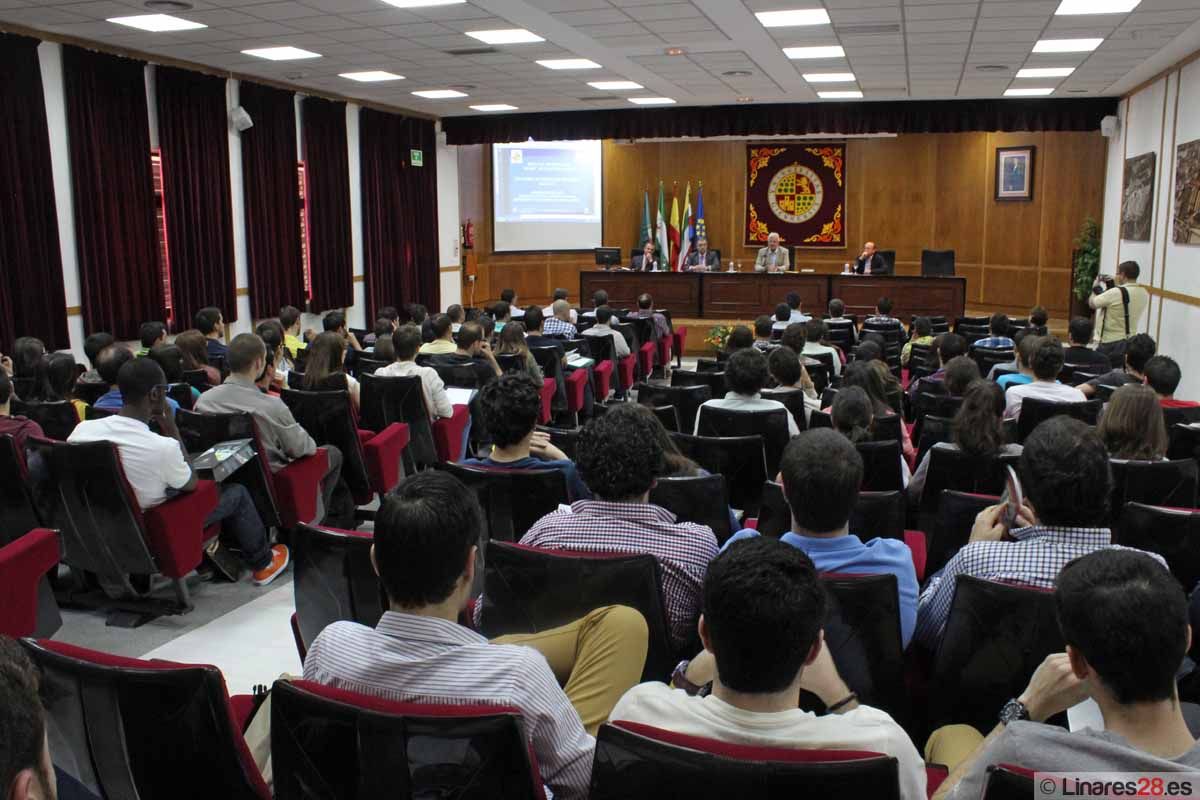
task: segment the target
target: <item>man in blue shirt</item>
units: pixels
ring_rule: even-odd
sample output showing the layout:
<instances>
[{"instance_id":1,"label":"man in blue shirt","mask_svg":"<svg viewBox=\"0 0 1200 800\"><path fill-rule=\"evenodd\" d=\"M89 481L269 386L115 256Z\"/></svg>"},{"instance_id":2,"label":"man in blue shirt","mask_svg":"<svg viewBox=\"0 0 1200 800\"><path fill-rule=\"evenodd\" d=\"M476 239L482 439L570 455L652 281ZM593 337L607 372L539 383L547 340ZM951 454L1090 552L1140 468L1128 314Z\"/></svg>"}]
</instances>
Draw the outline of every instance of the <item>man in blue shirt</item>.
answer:
<instances>
[{"instance_id":1,"label":"man in blue shirt","mask_svg":"<svg viewBox=\"0 0 1200 800\"><path fill-rule=\"evenodd\" d=\"M124 404L123 397L118 385L118 375L122 366L135 358L134 354L123 344L113 344L101 351L96 358L96 369L102 379L109 387L109 391L100 397L92 405L97 409L115 412L120 412ZM179 411L179 404L168 396L165 400L173 413Z\"/></svg>"},{"instance_id":2,"label":"man in blue shirt","mask_svg":"<svg viewBox=\"0 0 1200 800\"><path fill-rule=\"evenodd\" d=\"M223 340L225 329L222 312L219 308L210 306L202 309L195 314L194 325L206 337L206 347L210 363L217 358L223 359L227 357L228 349Z\"/></svg>"},{"instance_id":3,"label":"man in blue shirt","mask_svg":"<svg viewBox=\"0 0 1200 800\"><path fill-rule=\"evenodd\" d=\"M915 628L918 587L911 551L904 542L887 538L872 538L864 543L858 536L849 533L848 521L857 501L864 470L862 458L848 439L830 429L811 429L792 440L784 452L780 468L784 493L792 512L792 531L782 535L781 540L805 552L819 571L861 575L892 574L897 577L902 643L907 647ZM742 530L724 545L760 534L753 530Z\"/></svg>"},{"instance_id":4,"label":"man in blue shirt","mask_svg":"<svg viewBox=\"0 0 1200 800\"><path fill-rule=\"evenodd\" d=\"M1009 336L1011 325L1009 317L1005 314L998 312L991 316L989 323L989 337L977 340L972 347L992 349L1010 349L1014 347L1014 341Z\"/></svg>"},{"instance_id":5,"label":"man in blue shirt","mask_svg":"<svg viewBox=\"0 0 1200 800\"><path fill-rule=\"evenodd\" d=\"M573 462L560 450L551 443L547 433L535 430L541 406L540 388L525 371L504 374L488 382L480 391L479 398L484 426L493 443L492 452L484 459L465 459L465 465L507 469L556 469L564 473L569 502L591 499L591 494L579 475Z\"/></svg>"}]
</instances>

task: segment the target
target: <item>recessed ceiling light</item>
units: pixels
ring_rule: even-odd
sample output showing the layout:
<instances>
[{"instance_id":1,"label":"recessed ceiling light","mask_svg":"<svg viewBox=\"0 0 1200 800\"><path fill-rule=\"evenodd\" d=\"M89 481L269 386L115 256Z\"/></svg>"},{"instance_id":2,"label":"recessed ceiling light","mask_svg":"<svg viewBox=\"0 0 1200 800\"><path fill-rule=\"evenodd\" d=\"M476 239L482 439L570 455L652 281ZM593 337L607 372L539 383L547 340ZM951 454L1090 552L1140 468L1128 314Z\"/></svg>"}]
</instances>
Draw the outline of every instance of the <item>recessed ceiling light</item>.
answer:
<instances>
[{"instance_id":1,"label":"recessed ceiling light","mask_svg":"<svg viewBox=\"0 0 1200 800\"><path fill-rule=\"evenodd\" d=\"M751 76L754 74L751 70L737 69L722 72L721 75L728 77L746 77Z\"/></svg>"},{"instance_id":2,"label":"recessed ceiling light","mask_svg":"<svg viewBox=\"0 0 1200 800\"><path fill-rule=\"evenodd\" d=\"M677 103L674 99L666 97L633 97L628 99L632 103L642 105L667 105Z\"/></svg>"},{"instance_id":3,"label":"recessed ceiling light","mask_svg":"<svg viewBox=\"0 0 1200 800\"><path fill-rule=\"evenodd\" d=\"M381 82L406 79L404 76L384 71L365 71L361 72L340 73L339 77L366 83Z\"/></svg>"},{"instance_id":4,"label":"recessed ceiling light","mask_svg":"<svg viewBox=\"0 0 1200 800\"><path fill-rule=\"evenodd\" d=\"M560 59L538 60L536 63L549 69L560 70L597 69L601 68L601 65L588 59L578 58L571 59Z\"/></svg>"},{"instance_id":5,"label":"recessed ceiling light","mask_svg":"<svg viewBox=\"0 0 1200 800\"><path fill-rule=\"evenodd\" d=\"M642 85L632 81L624 80L615 80L613 81L603 81L589 82L588 85L598 90L605 91L638 90L644 88Z\"/></svg>"},{"instance_id":6,"label":"recessed ceiling light","mask_svg":"<svg viewBox=\"0 0 1200 800\"><path fill-rule=\"evenodd\" d=\"M1006 71L1010 68L1004 65L988 64L978 65L975 67L976 71L987 72L1001 72Z\"/></svg>"},{"instance_id":7,"label":"recessed ceiling light","mask_svg":"<svg viewBox=\"0 0 1200 800\"><path fill-rule=\"evenodd\" d=\"M468 0L384 0L384 2L399 8L414 8L429 7L460 4L464 4Z\"/></svg>"},{"instance_id":8,"label":"recessed ceiling light","mask_svg":"<svg viewBox=\"0 0 1200 800\"><path fill-rule=\"evenodd\" d=\"M1063 0L1054 14L1059 15L1082 15L1128 13L1138 6L1141 0Z\"/></svg>"},{"instance_id":9,"label":"recessed ceiling light","mask_svg":"<svg viewBox=\"0 0 1200 800\"><path fill-rule=\"evenodd\" d=\"M740 96L735 99L739 103L748 103L753 102L754 98L749 96Z\"/></svg>"},{"instance_id":10,"label":"recessed ceiling light","mask_svg":"<svg viewBox=\"0 0 1200 800\"><path fill-rule=\"evenodd\" d=\"M1054 90L1053 88L1010 88L1005 91L1003 95L1016 97L1021 96L1046 96L1052 94Z\"/></svg>"},{"instance_id":11,"label":"recessed ceiling light","mask_svg":"<svg viewBox=\"0 0 1200 800\"><path fill-rule=\"evenodd\" d=\"M297 60L301 59L320 58L320 54L290 46L275 47L252 49L240 51L244 54L274 61Z\"/></svg>"},{"instance_id":12,"label":"recessed ceiling light","mask_svg":"<svg viewBox=\"0 0 1200 800\"><path fill-rule=\"evenodd\" d=\"M519 28L515 29L506 29L471 31L467 31L466 35L488 44L496 45L544 42L544 38L526 29Z\"/></svg>"},{"instance_id":13,"label":"recessed ceiling light","mask_svg":"<svg viewBox=\"0 0 1200 800\"><path fill-rule=\"evenodd\" d=\"M183 0L145 0L143 6L149 9L162 12L182 12L192 10L194 6L189 2L183 2Z\"/></svg>"},{"instance_id":14,"label":"recessed ceiling light","mask_svg":"<svg viewBox=\"0 0 1200 800\"><path fill-rule=\"evenodd\" d=\"M1071 75L1076 69L1072 67L1056 67L1052 68L1023 68L1018 71L1015 78L1042 78L1065 77Z\"/></svg>"},{"instance_id":15,"label":"recessed ceiling light","mask_svg":"<svg viewBox=\"0 0 1200 800\"><path fill-rule=\"evenodd\" d=\"M764 27L811 26L831 23L828 13L824 8L810 8L806 9L799 9L776 11L757 12L755 16Z\"/></svg>"},{"instance_id":16,"label":"recessed ceiling light","mask_svg":"<svg viewBox=\"0 0 1200 800\"><path fill-rule=\"evenodd\" d=\"M680 47L669 47L664 50L666 55L671 56L681 56L685 54L686 50Z\"/></svg>"},{"instance_id":17,"label":"recessed ceiling light","mask_svg":"<svg viewBox=\"0 0 1200 800\"><path fill-rule=\"evenodd\" d=\"M818 92L818 96L823 99L858 99L863 97L863 92L856 90L848 90L846 91L824 91Z\"/></svg>"},{"instance_id":18,"label":"recessed ceiling light","mask_svg":"<svg viewBox=\"0 0 1200 800\"><path fill-rule=\"evenodd\" d=\"M1039 53L1057 53L1092 52L1103 42L1103 38L1082 38L1078 39L1049 39L1039 40L1035 45L1032 52Z\"/></svg>"},{"instance_id":19,"label":"recessed ceiling light","mask_svg":"<svg viewBox=\"0 0 1200 800\"><path fill-rule=\"evenodd\" d=\"M434 90L425 90L413 91L412 94L426 99L448 99L468 96L466 93L451 89L436 89Z\"/></svg>"},{"instance_id":20,"label":"recessed ceiling light","mask_svg":"<svg viewBox=\"0 0 1200 800\"><path fill-rule=\"evenodd\" d=\"M1065 90L1069 93L1079 94L1088 93L1089 89L1075 88Z\"/></svg>"},{"instance_id":21,"label":"recessed ceiling light","mask_svg":"<svg viewBox=\"0 0 1200 800\"><path fill-rule=\"evenodd\" d=\"M518 110L518 107L507 104L481 104L468 106L474 110L484 112L494 112L513 111Z\"/></svg>"},{"instance_id":22,"label":"recessed ceiling light","mask_svg":"<svg viewBox=\"0 0 1200 800\"><path fill-rule=\"evenodd\" d=\"M847 72L845 73L807 73L803 74L803 78L810 83L824 83L851 82L855 81L855 74Z\"/></svg>"},{"instance_id":23,"label":"recessed ceiling light","mask_svg":"<svg viewBox=\"0 0 1200 800\"><path fill-rule=\"evenodd\" d=\"M803 59L818 59L837 58L844 57L845 54L842 46L806 46L802 47L791 47L783 48L783 52L787 58L796 60Z\"/></svg>"},{"instance_id":24,"label":"recessed ceiling light","mask_svg":"<svg viewBox=\"0 0 1200 800\"><path fill-rule=\"evenodd\" d=\"M189 30L206 28L207 25L164 14L149 14L109 18L108 22L151 32L164 32Z\"/></svg>"}]
</instances>

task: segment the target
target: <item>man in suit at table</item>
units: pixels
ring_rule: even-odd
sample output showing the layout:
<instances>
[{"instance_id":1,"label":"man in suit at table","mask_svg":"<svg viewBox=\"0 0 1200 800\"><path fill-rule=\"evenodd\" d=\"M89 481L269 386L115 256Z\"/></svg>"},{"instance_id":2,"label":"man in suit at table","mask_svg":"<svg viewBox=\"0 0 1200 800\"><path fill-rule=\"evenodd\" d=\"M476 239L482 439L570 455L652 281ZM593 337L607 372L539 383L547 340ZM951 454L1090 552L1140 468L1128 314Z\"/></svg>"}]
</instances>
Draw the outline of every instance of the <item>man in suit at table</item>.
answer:
<instances>
[{"instance_id":1,"label":"man in suit at table","mask_svg":"<svg viewBox=\"0 0 1200 800\"><path fill-rule=\"evenodd\" d=\"M854 270L857 274L878 275L889 274L891 270L881 254L877 252L875 242L866 242L860 256L856 261Z\"/></svg>"},{"instance_id":2,"label":"man in suit at table","mask_svg":"<svg viewBox=\"0 0 1200 800\"><path fill-rule=\"evenodd\" d=\"M787 249L780 246L780 237L778 233L772 231L768 236L768 245L758 250L755 265L755 272L786 272L789 268L789 254Z\"/></svg>"},{"instance_id":3,"label":"man in suit at table","mask_svg":"<svg viewBox=\"0 0 1200 800\"><path fill-rule=\"evenodd\" d=\"M708 243L706 238L702 237L697 240L696 249L688 255L686 266L689 271L699 271L718 270L720 266L717 254L708 249Z\"/></svg>"},{"instance_id":4,"label":"man in suit at table","mask_svg":"<svg viewBox=\"0 0 1200 800\"><path fill-rule=\"evenodd\" d=\"M642 252L633 257L631 267L632 271L657 271L661 268L655 256L655 241L647 239L643 244Z\"/></svg>"}]
</instances>

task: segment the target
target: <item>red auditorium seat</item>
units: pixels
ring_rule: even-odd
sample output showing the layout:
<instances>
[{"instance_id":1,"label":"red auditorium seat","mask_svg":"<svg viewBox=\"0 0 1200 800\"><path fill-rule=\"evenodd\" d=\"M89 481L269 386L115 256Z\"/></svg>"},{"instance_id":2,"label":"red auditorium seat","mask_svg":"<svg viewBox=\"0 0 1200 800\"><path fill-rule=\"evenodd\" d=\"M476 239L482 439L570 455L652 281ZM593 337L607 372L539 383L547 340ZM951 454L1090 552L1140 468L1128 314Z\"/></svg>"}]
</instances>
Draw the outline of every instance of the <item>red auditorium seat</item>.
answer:
<instances>
[{"instance_id":1,"label":"red auditorium seat","mask_svg":"<svg viewBox=\"0 0 1200 800\"><path fill-rule=\"evenodd\" d=\"M592 369L597 381L595 396L598 401L603 401L607 395L615 365L617 386L623 393L635 384L636 360L632 354L617 360L612 336L588 336L589 346L593 358L597 363ZM606 365L607 369L601 371L601 367Z\"/></svg>"},{"instance_id":2,"label":"red auditorium seat","mask_svg":"<svg viewBox=\"0 0 1200 800\"><path fill-rule=\"evenodd\" d=\"M517 541L542 517L568 501L566 481L563 472L555 469L540 470L495 468L451 463L443 463L438 468L448 471L475 492L486 517L488 539L498 541Z\"/></svg>"},{"instance_id":3,"label":"red auditorium seat","mask_svg":"<svg viewBox=\"0 0 1200 800\"><path fill-rule=\"evenodd\" d=\"M22 640L25 647L43 674L45 685L55 687L47 708L62 741L79 767L82 782L99 795L110 798L147 798L269 800L271 796L242 737L242 726L233 709L220 671L212 666L118 657L59 642Z\"/></svg>"},{"instance_id":4,"label":"red auditorium seat","mask_svg":"<svg viewBox=\"0 0 1200 800\"><path fill-rule=\"evenodd\" d=\"M0 435L0 545L9 542L31 530L41 526L40 518L36 509L30 490L24 454L18 452L11 435Z\"/></svg>"},{"instance_id":5,"label":"red auditorium seat","mask_svg":"<svg viewBox=\"0 0 1200 800\"><path fill-rule=\"evenodd\" d=\"M38 634L50 635L62 624L53 595L49 592L45 575L59 560L59 548L56 532L46 529L34 529L0 548L0 634L12 637L20 637ZM57 620L57 624L39 624L39 618Z\"/></svg>"},{"instance_id":6,"label":"red auditorium seat","mask_svg":"<svg viewBox=\"0 0 1200 800\"><path fill-rule=\"evenodd\" d=\"M392 423L403 423L409 427L409 443L403 452L406 470L412 472L440 461L458 460L462 442L462 435L470 419L468 407L464 405L453 406L453 415L449 418L440 418L432 423L419 376L398 377L381 377L365 373L361 378L361 423L364 428L379 433L385 431Z\"/></svg>"},{"instance_id":7,"label":"red auditorium seat","mask_svg":"<svg viewBox=\"0 0 1200 800\"><path fill-rule=\"evenodd\" d=\"M348 619L374 628L384 610L382 590L370 558L373 537L371 533L348 531L318 526L301 525L292 537L293 581L296 612L295 621L298 648L303 659L309 645L329 623Z\"/></svg>"},{"instance_id":8,"label":"red auditorium seat","mask_svg":"<svg viewBox=\"0 0 1200 800\"><path fill-rule=\"evenodd\" d=\"M588 369L564 370L557 347L530 347L531 352L541 368L544 376L544 380L553 381L556 387L561 387L562 399L556 398L555 408L562 409L572 416L577 424L579 414L584 410L586 402L586 392L589 378Z\"/></svg>"},{"instance_id":9,"label":"red auditorium seat","mask_svg":"<svg viewBox=\"0 0 1200 800\"><path fill-rule=\"evenodd\" d=\"M672 336L672 349L674 354L677 368L681 366L681 359L685 351L688 329L686 326L679 326L674 329Z\"/></svg>"},{"instance_id":10,"label":"red auditorium seat","mask_svg":"<svg viewBox=\"0 0 1200 800\"><path fill-rule=\"evenodd\" d=\"M670 796L702 800L725 800L732 797L760 798L805 797L869 797L873 800L898 800L900 796L897 759L877 753L848 750L813 750L748 746L681 734L634 722L618 721L600 727L593 766L591 800L637 800L663 797L662 787L671 787Z\"/></svg>"},{"instance_id":11,"label":"red auditorium seat","mask_svg":"<svg viewBox=\"0 0 1200 800\"><path fill-rule=\"evenodd\" d=\"M278 681L273 686L271 705L271 751L276 800L310 800L317 797L344 800L372 800L383 797L410 800L427 797L488 798L495 800L538 800L545 797L535 754L527 739L519 710L508 706L475 704L447 705L399 702L329 687L312 681Z\"/></svg>"}]
</instances>

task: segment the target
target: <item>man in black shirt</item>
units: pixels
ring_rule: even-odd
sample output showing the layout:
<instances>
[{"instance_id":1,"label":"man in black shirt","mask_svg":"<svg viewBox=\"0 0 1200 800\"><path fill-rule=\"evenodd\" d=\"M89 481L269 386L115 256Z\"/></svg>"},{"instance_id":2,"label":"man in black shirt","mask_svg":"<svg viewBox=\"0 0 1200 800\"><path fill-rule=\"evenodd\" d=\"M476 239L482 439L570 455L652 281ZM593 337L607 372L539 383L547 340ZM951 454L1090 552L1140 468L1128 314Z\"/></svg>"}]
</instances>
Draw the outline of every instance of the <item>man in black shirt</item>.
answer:
<instances>
[{"instance_id":1,"label":"man in black shirt","mask_svg":"<svg viewBox=\"0 0 1200 800\"><path fill-rule=\"evenodd\" d=\"M1117 387L1132 383L1142 384L1146 382L1144 371L1147 362L1156 354L1156 341L1147 334L1142 333L1129 338L1125 353L1125 364L1123 369L1115 369L1079 386L1080 391L1089 398L1095 395L1097 387L1101 385Z\"/></svg>"},{"instance_id":2,"label":"man in black shirt","mask_svg":"<svg viewBox=\"0 0 1200 800\"><path fill-rule=\"evenodd\" d=\"M1094 326L1091 319L1084 317L1076 317L1070 321L1068 330L1070 346L1066 348L1064 352L1066 364L1076 367L1082 366L1093 367L1093 372L1107 372L1109 368L1109 360L1106 355L1088 347L1094 332Z\"/></svg>"},{"instance_id":3,"label":"man in black shirt","mask_svg":"<svg viewBox=\"0 0 1200 800\"><path fill-rule=\"evenodd\" d=\"M483 337L481 326L474 321L462 325L455 337L457 349L454 353L434 355L430 359L430 366L456 366L469 365L475 368L477 380L477 385L481 387L502 372L492 352L489 344Z\"/></svg>"}]
</instances>

